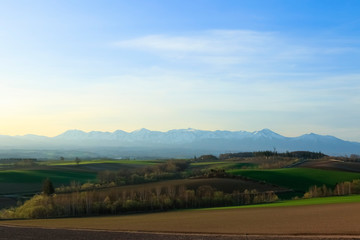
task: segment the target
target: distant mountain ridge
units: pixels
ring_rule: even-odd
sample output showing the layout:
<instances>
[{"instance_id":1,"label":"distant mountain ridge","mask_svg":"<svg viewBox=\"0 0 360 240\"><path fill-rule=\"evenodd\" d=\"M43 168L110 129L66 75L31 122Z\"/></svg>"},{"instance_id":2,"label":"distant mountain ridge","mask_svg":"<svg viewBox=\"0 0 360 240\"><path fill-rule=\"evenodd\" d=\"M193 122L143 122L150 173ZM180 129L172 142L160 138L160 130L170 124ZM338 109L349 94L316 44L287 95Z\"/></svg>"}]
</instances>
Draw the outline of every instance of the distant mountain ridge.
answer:
<instances>
[{"instance_id":1,"label":"distant mountain ridge","mask_svg":"<svg viewBox=\"0 0 360 240\"><path fill-rule=\"evenodd\" d=\"M142 141L147 140L158 141L166 143L174 141L175 142L187 142L202 139L217 139L221 138L228 139L241 139L249 137L259 138L263 137L268 138L272 138L277 139L282 138L284 139L287 138L274 132L269 129L264 129L260 131L251 132L243 131L229 131L219 130L213 131L199 130L190 128L186 129L178 129L170 130L166 132L157 131L153 131L143 128L142 129L136 130L132 132L126 132L121 130L117 130L111 133L111 132L92 131L87 133L83 131L77 130L69 130L53 138L60 139L92 139L92 138L113 140L136 141Z\"/></svg>"},{"instance_id":2,"label":"distant mountain ridge","mask_svg":"<svg viewBox=\"0 0 360 240\"><path fill-rule=\"evenodd\" d=\"M20 149L33 150L34 154L40 150L47 151L51 150L62 151L84 151L98 156L111 157L125 157L132 156L140 157L144 156L163 157L189 157L201 154L217 154L229 152L254 151L266 150L289 151L303 150L321 152L332 155L360 154L360 143L347 141L342 140L333 136L325 135L320 135L312 133L302 135L298 137L286 137L267 129L252 132L242 131L231 131L219 130L213 131L199 130L190 128L186 129L175 129L164 132L158 131L153 131L143 128L132 132L117 130L113 132L106 132L96 131L86 132L79 130L69 130L55 137L48 137L28 134L23 136L12 136L0 135L0 150L9 152L12 149L19 151Z\"/></svg>"}]
</instances>

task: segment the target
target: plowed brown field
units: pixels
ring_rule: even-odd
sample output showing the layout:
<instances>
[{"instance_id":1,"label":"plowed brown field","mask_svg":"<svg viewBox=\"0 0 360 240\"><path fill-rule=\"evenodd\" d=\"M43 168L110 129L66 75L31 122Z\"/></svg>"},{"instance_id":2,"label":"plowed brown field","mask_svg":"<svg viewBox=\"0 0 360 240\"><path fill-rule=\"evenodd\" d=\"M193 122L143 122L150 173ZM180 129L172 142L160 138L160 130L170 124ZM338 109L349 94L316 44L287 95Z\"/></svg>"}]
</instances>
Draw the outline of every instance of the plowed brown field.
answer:
<instances>
[{"instance_id":1,"label":"plowed brown field","mask_svg":"<svg viewBox=\"0 0 360 240\"><path fill-rule=\"evenodd\" d=\"M359 173L360 171L360 162L346 162L339 160L331 159L328 159L324 160L314 160L305 162L300 165L296 166L299 167L314 168L318 169L329 170L346 171L351 172L355 172Z\"/></svg>"},{"instance_id":2,"label":"plowed brown field","mask_svg":"<svg viewBox=\"0 0 360 240\"><path fill-rule=\"evenodd\" d=\"M205 234L237 235L238 237L246 235L254 237L259 234L262 238L247 238L250 239L264 239L267 235L269 240L273 236L278 236L283 238L287 236L297 236L297 239L309 238L328 239L337 239L344 238L360 239L360 203L348 203L346 204L333 204L304 206L238 209L218 210L204 210L182 211L148 214L143 214L109 217L77 218L60 219L32 220L0 221L0 225L22 226L48 228L73 229L92 229L114 231L136 231L145 232ZM178 239L198 239L196 238L175 238ZM137 239L135 238L118 238L121 239Z\"/></svg>"}]
</instances>

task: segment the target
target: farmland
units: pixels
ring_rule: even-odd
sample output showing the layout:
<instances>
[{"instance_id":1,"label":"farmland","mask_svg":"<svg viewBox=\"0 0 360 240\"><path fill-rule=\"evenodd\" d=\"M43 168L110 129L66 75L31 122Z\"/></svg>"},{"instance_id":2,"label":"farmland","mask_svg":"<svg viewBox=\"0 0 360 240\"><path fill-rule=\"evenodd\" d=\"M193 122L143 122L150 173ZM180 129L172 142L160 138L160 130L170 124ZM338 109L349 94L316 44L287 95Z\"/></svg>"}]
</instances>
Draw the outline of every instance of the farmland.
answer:
<instances>
[{"instance_id":1,"label":"farmland","mask_svg":"<svg viewBox=\"0 0 360 240\"><path fill-rule=\"evenodd\" d=\"M311 168L329 170L338 170L351 172L355 172L359 173L360 171L360 162L351 162L345 161L340 158L341 159L335 159L332 158L328 159L320 159L312 161L307 161L302 164L301 163L301 167Z\"/></svg>"},{"instance_id":2,"label":"farmland","mask_svg":"<svg viewBox=\"0 0 360 240\"><path fill-rule=\"evenodd\" d=\"M32 170L4 170L0 172L0 194L16 194L27 193L40 192L42 183L46 178L51 178L55 186L67 185L74 181L83 183L89 181L94 181L96 178L96 173L92 172L68 170L67 171L55 169L36 169Z\"/></svg>"},{"instance_id":3,"label":"farmland","mask_svg":"<svg viewBox=\"0 0 360 240\"><path fill-rule=\"evenodd\" d=\"M28 198L36 193L41 192L42 183L46 178L50 178L56 188L62 185L69 185L73 182L82 184L88 182L95 182L99 171L118 169L134 169L156 164L156 161L117 160L101 159L95 160L81 160L78 164L74 161L40 161L31 166L19 166L9 163L4 163L0 165L0 208L15 205L18 199Z\"/></svg>"},{"instance_id":4,"label":"farmland","mask_svg":"<svg viewBox=\"0 0 360 240\"><path fill-rule=\"evenodd\" d=\"M164 161L154 160L150 161L132 160L123 160L99 159L97 160L81 160L78 164L74 161L53 161L39 162L38 165L30 168L15 168L8 165L3 165L0 171L0 194L11 194L23 192L31 193L32 192L38 192L41 188L42 181L46 178L51 178L55 186L67 185L74 181L79 183L92 182L96 181L97 174L101 171L119 169L140 169L147 166L153 166ZM329 187L334 187L337 183L354 179L360 178L360 173L355 173L333 170L325 170L313 168L295 168L273 169L257 169L257 164L250 161L245 162L243 161L216 161L194 162L190 164L190 169L199 169L201 170L214 168L217 169L225 169L228 173L245 177L259 181L277 185L288 189L292 189L298 192L305 192L313 185L321 185L325 184ZM312 161L306 165L311 166ZM219 185L214 187L219 189Z\"/></svg>"},{"instance_id":5,"label":"farmland","mask_svg":"<svg viewBox=\"0 0 360 240\"><path fill-rule=\"evenodd\" d=\"M56 188L60 186L57 190L57 196L52 199L38 197L45 205L49 201L56 205L60 212L51 211L42 216L88 216L106 214L115 214L136 211L153 211L186 208L212 207L245 205L257 203L276 201L278 195L282 200L291 198L295 196L300 197L314 185L326 185L331 191L336 184L355 179L360 179L360 173L312 168L299 168L295 167L287 168L263 169L259 167L283 166L289 163L299 162L298 158L278 156L268 157L259 152L255 157L235 158L228 160L222 160L206 155L210 160L149 160L145 161L137 160L117 160L107 159L72 161L39 161L30 166L24 167L15 166L11 167L7 166L0 171L1 201L4 206L9 206L9 198L13 199L17 196L28 196L41 191L42 182L49 177ZM36 213L22 208L22 210L9 212L3 216L20 217L35 217ZM27 205L37 208L41 206L40 202L33 201ZM332 194L312 196L308 194L307 197L328 196ZM92 204L84 206L84 201ZM284 202L278 202L273 204L284 204ZM73 201L74 196L78 201ZM337 195L345 194L337 192Z\"/></svg>"},{"instance_id":6,"label":"farmland","mask_svg":"<svg viewBox=\"0 0 360 240\"><path fill-rule=\"evenodd\" d=\"M318 185L320 186L324 184L330 187L334 187L338 183L351 180L360 178L360 173L354 173L341 171L327 170L316 169L306 168L284 168L282 169L241 169L229 170L229 172L235 175L239 175L254 179L271 183L288 188L290 188L296 191L305 192L313 185Z\"/></svg>"},{"instance_id":7,"label":"farmland","mask_svg":"<svg viewBox=\"0 0 360 240\"><path fill-rule=\"evenodd\" d=\"M240 191L242 192L247 189L249 190L256 189L261 192L266 191L273 191L278 192L289 191L288 189L275 186L271 184L262 183L255 181L247 181L239 179L219 178L199 178L197 179L184 179L170 180L158 182L141 184L133 185L128 185L116 187L111 188L111 191L128 191L132 190L136 191L138 190L147 191L156 188L180 187L181 186L191 189L196 190L198 187L206 185L218 190L220 190L226 193L231 193L234 191ZM106 191L109 189L107 188L100 191Z\"/></svg>"},{"instance_id":8,"label":"farmland","mask_svg":"<svg viewBox=\"0 0 360 240\"><path fill-rule=\"evenodd\" d=\"M298 201L295 205L291 206L287 203L282 206L270 204L271 207L247 207L235 209L213 209L177 211L161 213L127 215L123 216L103 217L55 219L39 220L29 220L1 221L0 225L69 229L87 229L92 229L114 231L169 232L183 233L222 234L250 235L275 235L279 237L282 235L306 235L315 237L319 235L326 237L346 235L351 236L360 234L358 224L360 217L358 213L360 209L359 196L343 198L342 197L313 200L312 204L307 200ZM300 204L300 201L307 202L307 204ZM344 200L347 203L340 203Z\"/></svg>"},{"instance_id":9,"label":"farmland","mask_svg":"<svg viewBox=\"0 0 360 240\"><path fill-rule=\"evenodd\" d=\"M198 211L207 210L221 210L230 209L251 208L258 208L279 207L301 206L312 205L332 204L341 203L359 203L360 201L360 195L353 195L349 196L339 196L329 197L315 198L307 199L285 200L281 200L277 202L269 204L263 204L249 205L241 206L221 207L209 208L201 209L197 209Z\"/></svg>"},{"instance_id":10,"label":"farmland","mask_svg":"<svg viewBox=\"0 0 360 240\"><path fill-rule=\"evenodd\" d=\"M0 173L0 184L3 192L12 191L25 194L24 189L35 192L40 190L43 179L50 177L55 186L67 185L72 182L87 183L88 188L78 185L59 189L56 195L37 195L18 208L2 211L2 218L30 218L69 217L71 218L0 221L0 231L11 232L6 226L17 226L15 235L21 237L27 230L21 227L56 228L54 229L37 229L44 234L58 234L64 238L77 238L88 234L87 229L95 230L100 238L115 239L121 236L127 239L136 239L141 236L147 239L184 239L192 239L196 238L193 234L199 234L204 239L213 239L220 234L222 239L263 239L255 237L260 235L267 239L271 236L275 239L306 235L321 239L320 234L329 237L343 235L351 236L360 234L355 226L360 219L356 211L360 210L360 195L287 200L286 194L293 196L294 191L299 198L313 185L325 185L333 189L338 183L360 178L360 173L338 170L327 170L309 167L311 162L304 168L293 167L283 168L263 169L259 166L274 166L275 158L270 159L271 164L267 163L269 159L257 157L252 163L252 158L227 160L200 161L180 160L155 160L151 161L127 160L98 160L75 162L58 161L40 162L35 166L19 168L4 165ZM4 205L8 204L9 198L1 198ZM285 163L298 161L295 159L286 159ZM59 229L73 229L76 225L76 232ZM177 233L176 238L171 238L173 233ZM280 200L273 193L280 194ZM134 235L133 231L140 232Z\"/></svg>"},{"instance_id":11,"label":"farmland","mask_svg":"<svg viewBox=\"0 0 360 240\"><path fill-rule=\"evenodd\" d=\"M124 166L134 166L153 165L158 163L162 161L156 160L149 160L145 161L141 160L130 160L124 159L126 160L118 159L120 160L106 159L97 159L93 160L83 160L78 163L74 161L50 161L42 162L41 165L52 166L67 166L80 165L80 166L84 165L88 165L95 164L93 165L104 164L113 164L119 166L123 165Z\"/></svg>"},{"instance_id":12,"label":"farmland","mask_svg":"<svg viewBox=\"0 0 360 240\"><path fill-rule=\"evenodd\" d=\"M26 167L15 167L8 164L2 169L0 169L0 194L10 194L22 192L36 192L41 190L41 185L44 179L51 178L51 179L55 186L68 185L72 182L84 183L89 181L94 183L98 172L104 170L124 168L124 169L139 168L144 166L156 164L156 161L145 161L123 160L89 160L87 161L82 161L77 164L73 161L52 161L40 162L36 166Z\"/></svg>"}]
</instances>

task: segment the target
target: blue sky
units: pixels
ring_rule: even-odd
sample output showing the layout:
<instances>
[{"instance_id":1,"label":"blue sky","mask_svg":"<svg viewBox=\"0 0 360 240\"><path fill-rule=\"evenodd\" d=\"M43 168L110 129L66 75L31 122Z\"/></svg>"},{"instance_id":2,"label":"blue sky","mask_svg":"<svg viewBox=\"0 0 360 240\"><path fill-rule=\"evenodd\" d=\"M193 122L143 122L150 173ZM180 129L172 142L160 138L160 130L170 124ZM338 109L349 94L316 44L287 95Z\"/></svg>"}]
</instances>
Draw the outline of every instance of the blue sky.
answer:
<instances>
[{"instance_id":1,"label":"blue sky","mask_svg":"<svg viewBox=\"0 0 360 240\"><path fill-rule=\"evenodd\" d=\"M0 134L21 135L28 133L53 136L69 129L112 131L119 129L130 131L144 127L164 131L176 128L220 129L253 131L268 128L286 136L296 136L311 132L334 135L347 140L360 141L360 15L360 1L153 1L0 1Z\"/></svg>"}]
</instances>

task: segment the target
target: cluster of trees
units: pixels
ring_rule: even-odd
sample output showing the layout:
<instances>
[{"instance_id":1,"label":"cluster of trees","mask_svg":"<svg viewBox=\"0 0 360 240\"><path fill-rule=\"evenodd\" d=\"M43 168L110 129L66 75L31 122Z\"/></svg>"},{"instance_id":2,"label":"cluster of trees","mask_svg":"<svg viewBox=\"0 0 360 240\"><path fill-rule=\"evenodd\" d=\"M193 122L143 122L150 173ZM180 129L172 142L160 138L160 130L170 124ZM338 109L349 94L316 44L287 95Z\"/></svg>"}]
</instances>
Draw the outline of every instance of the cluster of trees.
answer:
<instances>
[{"instance_id":1,"label":"cluster of trees","mask_svg":"<svg viewBox=\"0 0 360 240\"><path fill-rule=\"evenodd\" d=\"M320 152L301 151L300 151L296 151L292 152L288 152L281 154L287 157L301 158L304 159L320 159L324 157L326 157L328 156Z\"/></svg>"},{"instance_id":2,"label":"cluster of trees","mask_svg":"<svg viewBox=\"0 0 360 240\"><path fill-rule=\"evenodd\" d=\"M300 151L296 151L290 152L280 153L275 150L273 151L265 151L249 152L229 153L224 154L220 154L219 158L220 160L237 159L242 158L263 157L267 158L276 156L279 157L295 158L310 159L318 159L328 156L320 152Z\"/></svg>"},{"instance_id":3,"label":"cluster of trees","mask_svg":"<svg viewBox=\"0 0 360 240\"><path fill-rule=\"evenodd\" d=\"M263 192L257 192L256 190L240 192L226 193L217 190L208 185L201 186L194 190L187 189L185 186L159 186L148 189L128 189L114 188L103 191L82 191L63 194L56 194L50 195L44 194L35 196L19 207L14 209L3 210L0 214L1 218L43 218L54 217L77 216L86 216L104 214L117 214L133 212L162 211L173 209L195 208L252 204L277 201L278 197L273 191Z\"/></svg>"},{"instance_id":4,"label":"cluster of trees","mask_svg":"<svg viewBox=\"0 0 360 240\"><path fill-rule=\"evenodd\" d=\"M114 187L116 186L115 183L102 184L89 182L82 184L81 183L76 181L72 181L69 185L63 185L59 187L58 186L55 190L56 193L66 193L79 191L92 190L103 188Z\"/></svg>"},{"instance_id":5,"label":"cluster of trees","mask_svg":"<svg viewBox=\"0 0 360 240\"><path fill-rule=\"evenodd\" d=\"M190 162L186 160L170 160L163 163L158 164L138 169L121 169L114 171L107 170L99 172L97 176L97 183L86 183L82 185L76 182L71 182L70 186L62 186L56 189L56 192L61 193L66 193L76 191L113 187L127 185L139 184L159 181L164 180L177 179L184 178L188 177L190 173L183 172L189 167Z\"/></svg>"},{"instance_id":6,"label":"cluster of trees","mask_svg":"<svg viewBox=\"0 0 360 240\"><path fill-rule=\"evenodd\" d=\"M297 151L289 152L279 153L275 150L273 151L262 151L254 152L254 157L260 157L258 156L269 157L277 156L280 157L294 158L309 159L318 159L328 156L320 152L301 151Z\"/></svg>"},{"instance_id":7,"label":"cluster of trees","mask_svg":"<svg viewBox=\"0 0 360 240\"><path fill-rule=\"evenodd\" d=\"M320 159L328 156L320 152L301 151L297 151L280 153L275 150L271 151L246 152L235 153L220 154L219 158L220 160L237 161L248 161L257 165L243 166L243 168L253 168L266 169L281 168L289 166L306 159Z\"/></svg>"},{"instance_id":8,"label":"cluster of trees","mask_svg":"<svg viewBox=\"0 0 360 240\"><path fill-rule=\"evenodd\" d=\"M204 171L200 171L199 176L207 178L225 178L236 177L229 174L224 170L226 169L205 169ZM195 172L194 175L196 174Z\"/></svg>"},{"instance_id":9,"label":"cluster of trees","mask_svg":"<svg viewBox=\"0 0 360 240\"><path fill-rule=\"evenodd\" d=\"M120 169L117 171L103 171L99 172L97 178L100 184L104 184L113 183L117 186L133 184L138 184L157 181L162 180L167 180L171 179L182 178L182 172L189 167L189 161L185 160L170 160L163 163L158 164L139 169L132 170L126 169Z\"/></svg>"},{"instance_id":10,"label":"cluster of trees","mask_svg":"<svg viewBox=\"0 0 360 240\"><path fill-rule=\"evenodd\" d=\"M351 154L349 158L349 161L360 161L360 155L355 154Z\"/></svg>"},{"instance_id":11,"label":"cluster of trees","mask_svg":"<svg viewBox=\"0 0 360 240\"><path fill-rule=\"evenodd\" d=\"M219 160L216 156L212 155L203 155L197 158L195 156L194 160L199 161L215 161Z\"/></svg>"},{"instance_id":12,"label":"cluster of trees","mask_svg":"<svg viewBox=\"0 0 360 240\"><path fill-rule=\"evenodd\" d=\"M360 155L354 154L349 155L351 156L336 157L335 159L341 160L347 162L360 162Z\"/></svg>"},{"instance_id":13,"label":"cluster of trees","mask_svg":"<svg viewBox=\"0 0 360 240\"><path fill-rule=\"evenodd\" d=\"M337 184L334 189L332 189L324 185L320 187L318 186L314 186L310 187L309 191L304 194L304 198L324 197L331 196L339 196L355 194L360 194L360 179L356 179L352 181L348 181Z\"/></svg>"},{"instance_id":14,"label":"cluster of trees","mask_svg":"<svg viewBox=\"0 0 360 240\"><path fill-rule=\"evenodd\" d=\"M235 157L235 159L240 158L249 158L254 156L254 153L252 152L240 152L238 153L230 153L220 154L219 157L220 160L234 159Z\"/></svg>"}]
</instances>

